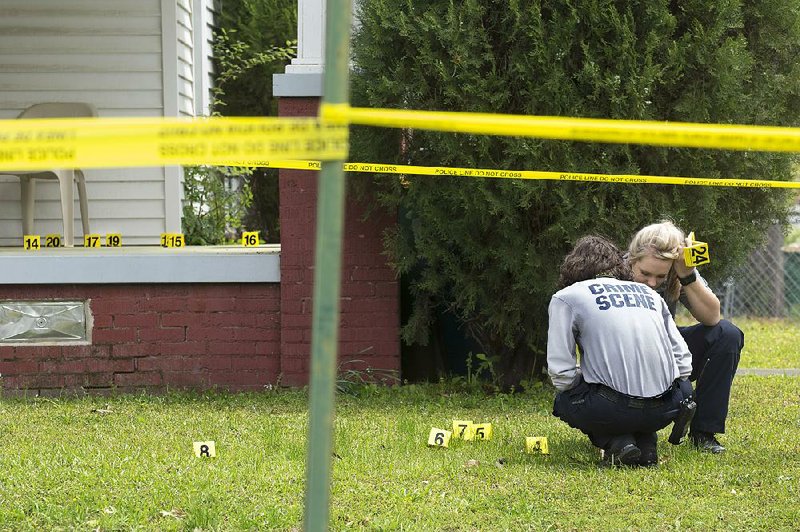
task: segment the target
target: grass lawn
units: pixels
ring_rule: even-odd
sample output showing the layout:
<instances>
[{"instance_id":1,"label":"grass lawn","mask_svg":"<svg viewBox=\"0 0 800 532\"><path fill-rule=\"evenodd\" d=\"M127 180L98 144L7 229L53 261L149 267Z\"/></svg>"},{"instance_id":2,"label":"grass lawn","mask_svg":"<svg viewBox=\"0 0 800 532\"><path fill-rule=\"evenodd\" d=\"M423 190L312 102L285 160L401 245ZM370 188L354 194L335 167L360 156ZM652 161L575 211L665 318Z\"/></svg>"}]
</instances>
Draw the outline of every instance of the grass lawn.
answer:
<instances>
[{"instance_id":1,"label":"grass lawn","mask_svg":"<svg viewBox=\"0 0 800 532\"><path fill-rule=\"evenodd\" d=\"M655 470L598 468L596 453L582 434L549 415L553 391L547 384L521 394L492 396L454 389L453 385L410 385L392 389L362 388L357 396L338 396L331 513L331 529L450 530L713 530L796 530L800 521L800 380L796 377L741 376L736 379L727 435L721 437L729 452L718 457L697 452L685 444L677 447L666 444L666 429L660 436L661 465ZM301 527L303 508L307 395L302 391L277 391L255 394L180 394L69 399L2 399L0 407L0 529L159 530L289 530ZM449 449L426 447L430 427L448 428L454 418L493 423L494 438L483 442L452 441ZM547 436L550 456L524 454L524 436ZM218 458L195 458L192 441L215 440Z\"/></svg>"},{"instance_id":2,"label":"grass lawn","mask_svg":"<svg viewBox=\"0 0 800 532\"><path fill-rule=\"evenodd\" d=\"M800 368L800 319L741 318L737 317L730 320L745 333L745 344L740 361L739 368L760 368L793 369ZM677 315L676 321L679 325L684 326L698 323L685 313Z\"/></svg>"},{"instance_id":3,"label":"grass lawn","mask_svg":"<svg viewBox=\"0 0 800 532\"><path fill-rule=\"evenodd\" d=\"M736 318L732 320L745 334L745 345L740 362L740 367L753 368L800 368L800 320L762 319L754 319Z\"/></svg>"}]
</instances>

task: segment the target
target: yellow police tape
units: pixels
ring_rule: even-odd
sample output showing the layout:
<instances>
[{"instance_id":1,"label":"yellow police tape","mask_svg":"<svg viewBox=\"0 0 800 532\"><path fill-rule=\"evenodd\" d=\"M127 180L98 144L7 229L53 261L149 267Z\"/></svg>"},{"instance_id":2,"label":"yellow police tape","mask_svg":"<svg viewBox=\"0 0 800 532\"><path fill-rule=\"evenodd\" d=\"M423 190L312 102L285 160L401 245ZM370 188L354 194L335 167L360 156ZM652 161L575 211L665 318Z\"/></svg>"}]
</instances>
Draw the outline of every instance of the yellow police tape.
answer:
<instances>
[{"instance_id":1,"label":"yellow police tape","mask_svg":"<svg viewBox=\"0 0 800 532\"><path fill-rule=\"evenodd\" d=\"M540 180L575 181L640 184L665 184L728 187L773 188L781 188L800 189L800 182L792 182L761 180L677 177L638 175L615 175L583 173L481 169L450 167L431 167L408 165L361 163L344 163L343 170L353 172L446 176ZM276 160L274 161L254 161L250 164L240 163L244 165L303 170L319 170L322 164L318 161Z\"/></svg>"},{"instance_id":2,"label":"yellow police tape","mask_svg":"<svg viewBox=\"0 0 800 532\"><path fill-rule=\"evenodd\" d=\"M339 160L346 159L349 142L347 126L325 124L314 118L219 117L194 119L170 118L81 118L0 120L0 171L16 171L67 168L154 166L192 164L225 165L243 159L281 158Z\"/></svg>"},{"instance_id":3,"label":"yellow police tape","mask_svg":"<svg viewBox=\"0 0 800 532\"><path fill-rule=\"evenodd\" d=\"M597 142L643 144L666 146L783 152L800 152L800 128L715 124L600 119L492 114L485 113L447 112L408 110L355 108L345 104L321 104L319 117L327 123L353 124L386 127L427 129L449 132L514 136Z\"/></svg>"}]
</instances>

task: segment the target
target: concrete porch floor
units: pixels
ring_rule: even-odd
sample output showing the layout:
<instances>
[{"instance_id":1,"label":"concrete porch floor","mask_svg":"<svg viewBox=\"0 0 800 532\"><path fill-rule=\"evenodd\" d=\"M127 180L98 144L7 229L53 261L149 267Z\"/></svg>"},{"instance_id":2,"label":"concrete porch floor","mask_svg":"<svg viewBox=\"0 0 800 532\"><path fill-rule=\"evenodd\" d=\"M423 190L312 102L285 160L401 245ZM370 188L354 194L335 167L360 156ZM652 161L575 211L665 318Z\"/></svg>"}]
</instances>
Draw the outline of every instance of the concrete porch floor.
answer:
<instances>
[{"instance_id":1,"label":"concrete porch floor","mask_svg":"<svg viewBox=\"0 0 800 532\"><path fill-rule=\"evenodd\" d=\"M81 247L67 248L44 248L36 251L26 250L21 247L0 247L0 284L8 285L41 284L170 283L205 283L246 282L259 283L280 281L280 244L269 244L253 247L235 246L188 246L180 248L163 248L159 246L135 246L88 248Z\"/></svg>"}]
</instances>

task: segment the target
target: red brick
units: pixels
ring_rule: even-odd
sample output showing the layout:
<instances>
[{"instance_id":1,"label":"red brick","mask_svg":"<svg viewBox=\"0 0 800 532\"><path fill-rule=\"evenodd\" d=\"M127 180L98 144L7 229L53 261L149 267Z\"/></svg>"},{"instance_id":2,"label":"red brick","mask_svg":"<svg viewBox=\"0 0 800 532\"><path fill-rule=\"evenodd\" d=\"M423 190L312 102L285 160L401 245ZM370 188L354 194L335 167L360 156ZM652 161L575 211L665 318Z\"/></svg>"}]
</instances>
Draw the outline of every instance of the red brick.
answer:
<instances>
[{"instance_id":1,"label":"red brick","mask_svg":"<svg viewBox=\"0 0 800 532\"><path fill-rule=\"evenodd\" d=\"M4 378L10 375L37 374L40 370L40 365L38 362L23 360L16 360L18 361L0 362L0 373ZM50 362L43 362L44 365Z\"/></svg>"},{"instance_id":2,"label":"red brick","mask_svg":"<svg viewBox=\"0 0 800 532\"><path fill-rule=\"evenodd\" d=\"M307 358L293 357L289 358L283 357L281 360L281 370L286 373L290 373L307 372L310 366L310 360Z\"/></svg>"},{"instance_id":3,"label":"red brick","mask_svg":"<svg viewBox=\"0 0 800 532\"><path fill-rule=\"evenodd\" d=\"M160 372L135 372L133 373L119 373L114 375L114 384L117 386L126 387L149 386L154 386L161 385L163 382Z\"/></svg>"},{"instance_id":4,"label":"red brick","mask_svg":"<svg viewBox=\"0 0 800 532\"><path fill-rule=\"evenodd\" d=\"M114 372L130 372L135 371L135 359L120 359L118 360L112 360L104 361L102 365L104 367L106 367ZM97 369L93 369L93 372L98 372ZM93 365L96 362L92 362Z\"/></svg>"},{"instance_id":5,"label":"red brick","mask_svg":"<svg viewBox=\"0 0 800 532\"><path fill-rule=\"evenodd\" d=\"M114 384L114 373L91 373L93 374L77 375L68 375L65 380L69 381L69 379L75 379L76 385L93 388L110 387Z\"/></svg>"},{"instance_id":6,"label":"red brick","mask_svg":"<svg viewBox=\"0 0 800 532\"><path fill-rule=\"evenodd\" d=\"M282 268L280 273L281 279L281 283L289 283L302 282L306 280L306 268Z\"/></svg>"},{"instance_id":7,"label":"red brick","mask_svg":"<svg viewBox=\"0 0 800 532\"><path fill-rule=\"evenodd\" d=\"M235 283L218 283L214 284L202 284L192 285L189 295L193 298L200 299L225 298L233 298L238 297L242 289L242 285Z\"/></svg>"},{"instance_id":8,"label":"red brick","mask_svg":"<svg viewBox=\"0 0 800 532\"><path fill-rule=\"evenodd\" d=\"M112 327L113 323L112 314L96 314L91 317L91 323L93 327L108 328Z\"/></svg>"},{"instance_id":9,"label":"red brick","mask_svg":"<svg viewBox=\"0 0 800 532\"><path fill-rule=\"evenodd\" d=\"M300 300L304 298L311 298L313 290L311 282L303 284L292 284L282 285L281 290L281 298L284 300L288 299L291 300Z\"/></svg>"},{"instance_id":10,"label":"red brick","mask_svg":"<svg viewBox=\"0 0 800 532\"><path fill-rule=\"evenodd\" d=\"M39 374L35 375L22 375L17 377L16 385L15 387L28 389L43 388L58 388L63 387L65 379L63 375L51 374Z\"/></svg>"},{"instance_id":11,"label":"red brick","mask_svg":"<svg viewBox=\"0 0 800 532\"><path fill-rule=\"evenodd\" d=\"M43 361L40 365L40 371L44 373L55 374L82 373L86 371L86 364L83 359L76 359L68 361L61 360L47 361Z\"/></svg>"},{"instance_id":12,"label":"red brick","mask_svg":"<svg viewBox=\"0 0 800 532\"><path fill-rule=\"evenodd\" d=\"M186 331L186 339L194 341L229 341L233 339L233 328L206 326L204 327L188 327Z\"/></svg>"},{"instance_id":13,"label":"red brick","mask_svg":"<svg viewBox=\"0 0 800 532\"><path fill-rule=\"evenodd\" d=\"M311 348L310 344L306 343L289 343L281 342L281 353L282 357L307 358L310 356Z\"/></svg>"},{"instance_id":14,"label":"red brick","mask_svg":"<svg viewBox=\"0 0 800 532\"><path fill-rule=\"evenodd\" d=\"M243 385L262 386L268 382L264 372L258 371L240 371L209 371L209 377L208 381L210 385Z\"/></svg>"},{"instance_id":15,"label":"red brick","mask_svg":"<svg viewBox=\"0 0 800 532\"><path fill-rule=\"evenodd\" d=\"M15 356L18 357L44 359L61 358L62 354L62 346L17 346L15 349Z\"/></svg>"},{"instance_id":16,"label":"red brick","mask_svg":"<svg viewBox=\"0 0 800 532\"><path fill-rule=\"evenodd\" d=\"M279 355L281 352L280 342L256 342L255 347L256 353L264 355Z\"/></svg>"},{"instance_id":17,"label":"red brick","mask_svg":"<svg viewBox=\"0 0 800 532\"><path fill-rule=\"evenodd\" d=\"M309 314L296 315L290 314L285 314L281 316L281 324L283 329L303 328L307 328L311 327L312 321L312 316Z\"/></svg>"},{"instance_id":18,"label":"red brick","mask_svg":"<svg viewBox=\"0 0 800 532\"><path fill-rule=\"evenodd\" d=\"M191 388L204 388L208 386L208 372L204 370L196 370L194 371L167 371L163 373L163 380L164 384L171 386Z\"/></svg>"},{"instance_id":19,"label":"red brick","mask_svg":"<svg viewBox=\"0 0 800 532\"><path fill-rule=\"evenodd\" d=\"M195 367L192 363L193 359L181 356L154 356L150 357L143 357L135 359L135 370L138 372L143 372L163 370L174 371L184 371L192 369Z\"/></svg>"},{"instance_id":20,"label":"red brick","mask_svg":"<svg viewBox=\"0 0 800 532\"><path fill-rule=\"evenodd\" d=\"M265 329L255 328L246 328L233 328L233 339L237 341L264 341L270 339L268 335L270 331Z\"/></svg>"},{"instance_id":21,"label":"red brick","mask_svg":"<svg viewBox=\"0 0 800 532\"><path fill-rule=\"evenodd\" d=\"M312 330L309 326L308 328L295 328L291 329L285 328L281 331L280 339L282 343L288 343L292 344L297 343L309 343L310 341L307 337L306 333Z\"/></svg>"},{"instance_id":22,"label":"red brick","mask_svg":"<svg viewBox=\"0 0 800 532\"><path fill-rule=\"evenodd\" d=\"M178 312L168 312L161 314L161 327L194 326L206 326L207 314L202 312L192 312L180 311Z\"/></svg>"},{"instance_id":23,"label":"red brick","mask_svg":"<svg viewBox=\"0 0 800 532\"><path fill-rule=\"evenodd\" d=\"M248 357L231 357L232 370L249 370L264 369L277 371L280 365L280 361L277 357L257 356L252 356Z\"/></svg>"},{"instance_id":24,"label":"red brick","mask_svg":"<svg viewBox=\"0 0 800 532\"><path fill-rule=\"evenodd\" d=\"M259 313L268 312L267 307L265 300L259 299L237 299L235 310L241 312L249 313L250 312Z\"/></svg>"},{"instance_id":25,"label":"red brick","mask_svg":"<svg viewBox=\"0 0 800 532\"><path fill-rule=\"evenodd\" d=\"M182 297L191 296L196 290L192 285L174 284L153 284L144 286L143 294L145 298L166 297Z\"/></svg>"},{"instance_id":26,"label":"red brick","mask_svg":"<svg viewBox=\"0 0 800 532\"><path fill-rule=\"evenodd\" d=\"M152 344L155 346L155 351L149 354L177 355L196 356L205 354L207 351L207 343L203 341L186 341L184 342L160 342L156 344Z\"/></svg>"},{"instance_id":27,"label":"red brick","mask_svg":"<svg viewBox=\"0 0 800 532\"><path fill-rule=\"evenodd\" d=\"M294 387L299 387L307 385L309 382L309 376L307 371L295 372L290 372L282 371L281 375L282 375L281 383L284 385Z\"/></svg>"},{"instance_id":28,"label":"red brick","mask_svg":"<svg viewBox=\"0 0 800 532\"><path fill-rule=\"evenodd\" d=\"M186 329L183 327L171 327L169 328L165 328L141 329L139 332L139 338L141 342L147 342L162 341L175 342L187 340Z\"/></svg>"},{"instance_id":29,"label":"red brick","mask_svg":"<svg viewBox=\"0 0 800 532\"><path fill-rule=\"evenodd\" d=\"M350 272L350 279L353 281L392 281L396 279L395 273L388 267L354 267Z\"/></svg>"},{"instance_id":30,"label":"red brick","mask_svg":"<svg viewBox=\"0 0 800 532\"><path fill-rule=\"evenodd\" d=\"M109 343L113 344L124 343L132 343L137 341L136 329L132 328L117 328L109 329L97 328L92 333L92 341L95 343Z\"/></svg>"},{"instance_id":31,"label":"red brick","mask_svg":"<svg viewBox=\"0 0 800 532\"><path fill-rule=\"evenodd\" d=\"M239 354L241 355L256 354L256 342L250 341L231 341L227 342L209 342L207 351L209 355L224 355Z\"/></svg>"},{"instance_id":32,"label":"red brick","mask_svg":"<svg viewBox=\"0 0 800 532\"><path fill-rule=\"evenodd\" d=\"M147 327L152 328L158 326L159 318L158 314L151 312L140 312L142 313L130 314L115 314L113 318L114 326L118 328L131 327Z\"/></svg>"},{"instance_id":33,"label":"red brick","mask_svg":"<svg viewBox=\"0 0 800 532\"><path fill-rule=\"evenodd\" d=\"M256 323L256 327L262 329L271 330L275 330L280 329L281 325L281 318L280 314L276 313L277 314L262 314L257 316Z\"/></svg>"},{"instance_id":34,"label":"red brick","mask_svg":"<svg viewBox=\"0 0 800 532\"><path fill-rule=\"evenodd\" d=\"M160 345L158 344L145 343L141 344L137 343L122 343L110 346L111 348L111 356L114 358L126 358L158 354Z\"/></svg>"},{"instance_id":35,"label":"red brick","mask_svg":"<svg viewBox=\"0 0 800 532\"><path fill-rule=\"evenodd\" d=\"M197 367L205 369L220 370L231 369L232 364L230 355L206 355L208 356L197 357L195 362Z\"/></svg>"},{"instance_id":36,"label":"red brick","mask_svg":"<svg viewBox=\"0 0 800 532\"><path fill-rule=\"evenodd\" d=\"M110 355L112 346L105 344L97 344L93 345L65 346L62 349L62 356L65 358L85 358L89 357L96 358L108 358Z\"/></svg>"},{"instance_id":37,"label":"red brick","mask_svg":"<svg viewBox=\"0 0 800 532\"><path fill-rule=\"evenodd\" d=\"M277 293L273 296L266 298L262 298L260 299L263 311L263 312L267 313L271 313L278 314L281 309L281 302L280 295Z\"/></svg>"},{"instance_id":38,"label":"red brick","mask_svg":"<svg viewBox=\"0 0 800 532\"><path fill-rule=\"evenodd\" d=\"M261 332L260 336L255 341L262 342L273 342L277 343L281 341L282 335L282 330L278 327L268 328L270 329L265 328L259 329Z\"/></svg>"},{"instance_id":39,"label":"red brick","mask_svg":"<svg viewBox=\"0 0 800 532\"><path fill-rule=\"evenodd\" d=\"M317 116L319 106L320 98L312 97L302 97L300 98L282 98L278 99L279 116L283 116L287 117L294 116Z\"/></svg>"},{"instance_id":40,"label":"red brick","mask_svg":"<svg viewBox=\"0 0 800 532\"><path fill-rule=\"evenodd\" d=\"M105 359L80 358L71 360L63 361L41 362L41 372L66 374L77 373L93 373L116 372L130 372L134 370L134 364L132 359L117 359L113 360Z\"/></svg>"},{"instance_id":41,"label":"red brick","mask_svg":"<svg viewBox=\"0 0 800 532\"><path fill-rule=\"evenodd\" d=\"M395 304L399 306L399 287L398 282L395 281L391 282L375 282L376 296L381 298L385 297L391 299Z\"/></svg>"},{"instance_id":42,"label":"red brick","mask_svg":"<svg viewBox=\"0 0 800 532\"><path fill-rule=\"evenodd\" d=\"M340 333L340 340L345 341L365 341L385 339L398 337L399 331L396 327L363 327L359 328L349 327L341 330Z\"/></svg>"},{"instance_id":43,"label":"red brick","mask_svg":"<svg viewBox=\"0 0 800 532\"><path fill-rule=\"evenodd\" d=\"M191 298L186 308L187 310L195 312L207 312L230 311L235 309L236 305L236 299L232 297L217 297L215 298Z\"/></svg>"},{"instance_id":44,"label":"red brick","mask_svg":"<svg viewBox=\"0 0 800 532\"><path fill-rule=\"evenodd\" d=\"M374 327L385 328L391 328L399 330L399 316L393 312L381 312L377 313L341 313L340 323L342 328L370 328Z\"/></svg>"},{"instance_id":45,"label":"red brick","mask_svg":"<svg viewBox=\"0 0 800 532\"><path fill-rule=\"evenodd\" d=\"M94 316L112 315L118 312L128 313L137 309L138 298L127 297L129 298L104 299L92 300L90 303L90 308Z\"/></svg>"},{"instance_id":46,"label":"red brick","mask_svg":"<svg viewBox=\"0 0 800 532\"><path fill-rule=\"evenodd\" d=\"M374 350L373 352L377 355L383 356L398 357L400 356L400 344L399 340L389 338L389 339L380 340L373 343Z\"/></svg>"},{"instance_id":47,"label":"red brick","mask_svg":"<svg viewBox=\"0 0 800 532\"><path fill-rule=\"evenodd\" d=\"M138 307L142 311L151 311L162 312L177 311L186 309L191 299L186 297L152 297L154 298L145 299L140 301Z\"/></svg>"},{"instance_id":48,"label":"red brick","mask_svg":"<svg viewBox=\"0 0 800 532\"><path fill-rule=\"evenodd\" d=\"M281 316L282 321L286 315L299 315L303 313L304 306L302 300L298 300L282 299L280 304Z\"/></svg>"},{"instance_id":49,"label":"red brick","mask_svg":"<svg viewBox=\"0 0 800 532\"><path fill-rule=\"evenodd\" d=\"M236 327L255 327L262 316L252 313L230 312L213 312L205 315L206 319L205 325L221 327L227 326Z\"/></svg>"},{"instance_id":50,"label":"red brick","mask_svg":"<svg viewBox=\"0 0 800 532\"><path fill-rule=\"evenodd\" d=\"M360 312L367 313L374 313L387 311L395 311L397 303L388 299L360 299L342 298L341 305L341 313L348 313Z\"/></svg>"}]
</instances>

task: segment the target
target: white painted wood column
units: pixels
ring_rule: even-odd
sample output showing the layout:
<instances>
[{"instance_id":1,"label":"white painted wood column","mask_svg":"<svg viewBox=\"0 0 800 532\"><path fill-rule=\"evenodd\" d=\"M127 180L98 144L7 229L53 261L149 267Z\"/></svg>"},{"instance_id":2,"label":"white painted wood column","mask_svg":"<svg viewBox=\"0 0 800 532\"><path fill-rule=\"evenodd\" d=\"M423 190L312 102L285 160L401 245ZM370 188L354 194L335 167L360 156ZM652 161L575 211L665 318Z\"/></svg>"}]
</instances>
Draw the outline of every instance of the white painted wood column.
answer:
<instances>
[{"instance_id":1,"label":"white painted wood column","mask_svg":"<svg viewBox=\"0 0 800 532\"><path fill-rule=\"evenodd\" d=\"M275 96L292 97L322 97L322 76L324 61L325 22L326 0L298 0L298 54L285 69L285 74L273 74L273 92Z\"/></svg>"}]
</instances>

